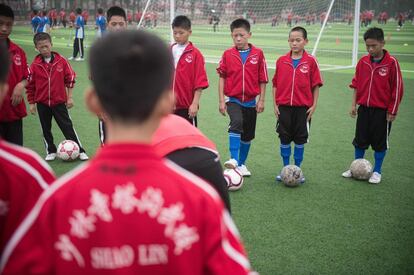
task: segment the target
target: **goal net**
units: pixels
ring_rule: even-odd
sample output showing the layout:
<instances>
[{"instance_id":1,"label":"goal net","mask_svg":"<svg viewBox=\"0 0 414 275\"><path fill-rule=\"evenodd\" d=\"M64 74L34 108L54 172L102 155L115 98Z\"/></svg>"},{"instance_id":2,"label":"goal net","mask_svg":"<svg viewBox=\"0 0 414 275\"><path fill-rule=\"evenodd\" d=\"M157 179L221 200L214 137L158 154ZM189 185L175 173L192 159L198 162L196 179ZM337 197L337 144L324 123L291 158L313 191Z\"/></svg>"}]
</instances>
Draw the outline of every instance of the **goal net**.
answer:
<instances>
[{"instance_id":1,"label":"goal net","mask_svg":"<svg viewBox=\"0 0 414 275\"><path fill-rule=\"evenodd\" d=\"M134 19L139 27L149 29L159 34L168 41L172 41L170 22L177 15L186 15L192 20L192 34L190 39L201 51L205 57L207 62L218 62L224 50L233 45L229 25L234 19L244 18L250 21L252 36L249 42L263 49L269 67L273 67L277 58L289 51L288 38L289 30L295 26L302 26L307 29L309 42L305 49L316 56L322 69L339 68L353 66L353 56L357 51L353 50L355 31L354 25L355 15L355 0L244 0L240 1L232 0L149 0L140 2L140 6L134 6L135 10L129 11L134 13Z\"/></svg>"}]
</instances>

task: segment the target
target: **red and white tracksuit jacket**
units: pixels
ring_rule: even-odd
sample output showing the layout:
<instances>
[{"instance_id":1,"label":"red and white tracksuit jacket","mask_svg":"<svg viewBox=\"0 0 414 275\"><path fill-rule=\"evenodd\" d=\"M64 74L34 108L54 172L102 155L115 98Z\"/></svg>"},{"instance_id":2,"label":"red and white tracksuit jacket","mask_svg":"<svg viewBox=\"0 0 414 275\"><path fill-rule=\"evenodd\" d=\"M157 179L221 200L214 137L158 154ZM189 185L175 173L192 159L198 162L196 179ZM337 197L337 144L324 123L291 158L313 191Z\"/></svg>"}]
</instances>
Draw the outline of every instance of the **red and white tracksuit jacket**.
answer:
<instances>
[{"instance_id":1,"label":"red and white tracksuit jacket","mask_svg":"<svg viewBox=\"0 0 414 275\"><path fill-rule=\"evenodd\" d=\"M224 52L222 57L216 70L218 71L219 76L225 79L224 94L229 97L234 97L243 102L247 102L253 100L256 96L260 94L260 84L268 82L267 66L265 58L262 50L250 44L249 45L251 50L244 64L243 63L239 52L236 47L228 49Z\"/></svg>"},{"instance_id":2,"label":"red and white tracksuit jacket","mask_svg":"<svg viewBox=\"0 0 414 275\"><path fill-rule=\"evenodd\" d=\"M313 95L312 91L314 87L323 85L323 81L320 72L316 58L304 51L301 59L296 68L292 65L291 52L289 52L285 55L280 57L276 62L276 70L272 81L273 85L276 89L276 95L274 99L277 105L294 106L298 107L303 106L311 107L313 104Z\"/></svg>"},{"instance_id":3,"label":"red and white tracksuit jacket","mask_svg":"<svg viewBox=\"0 0 414 275\"><path fill-rule=\"evenodd\" d=\"M27 88L27 99L30 104L39 103L52 107L58 104L65 103L67 102L67 95L66 88L73 88L75 81L76 74L67 60L59 54L55 52L52 52L53 58L50 63L46 63L41 55L37 55L30 66L30 79Z\"/></svg>"},{"instance_id":4,"label":"red and white tracksuit jacket","mask_svg":"<svg viewBox=\"0 0 414 275\"><path fill-rule=\"evenodd\" d=\"M29 73L26 56L25 52L17 45L13 43L10 39L7 39L8 48L11 61L10 69L7 82L9 87L8 91L4 98L3 103L0 108L0 122L8 122L12 121L19 120L27 115L26 108L24 100L16 106L12 106L11 99L15 86L23 80L28 78Z\"/></svg>"},{"instance_id":5,"label":"red and white tracksuit jacket","mask_svg":"<svg viewBox=\"0 0 414 275\"><path fill-rule=\"evenodd\" d=\"M15 241L7 246L0 267L2 274L30 274L34 273L51 274L179 274L183 275L206 274L247 274L250 270L250 265L239 238L238 231L229 214L224 208L218 193L207 183L171 162L163 160L155 154L154 149L149 145L129 143L120 143L103 146L94 159L59 179L45 192L14 235Z\"/></svg>"},{"instance_id":6,"label":"red and white tracksuit jacket","mask_svg":"<svg viewBox=\"0 0 414 275\"><path fill-rule=\"evenodd\" d=\"M161 120L161 122L152 139L152 144L156 152L159 156L163 157L177 150L194 147L198 147L212 152L218 155L217 149L214 143L207 138L199 129L191 125L188 121L183 118L173 114L170 114Z\"/></svg>"},{"instance_id":7,"label":"red and white tracksuit jacket","mask_svg":"<svg viewBox=\"0 0 414 275\"><path fill-rule=\"evenodd\" d=\"M0 139L0 256L5 245L26 215L32 208L42 192L54 181L54 176L50 167L35 153L23 147L9 143Z\"/></svg>"},{"instance_id":8,"label":"red and white tracksuit jacket","mask_svg":"<svg viewBox=\"0 0 414 275\"><path fill-rule=\"evenodd\" d=\"M395 57L391 56L388 52L384 50L384 56L382 60L379 64L371 62L371 58L369 54L360 59L357 65L355 75L350 86L352 88L356 90L356 101L358 105L362 105L368 107L374 107L386 109L388 113L396 115L403 95L403 82L399 64Z\"/></svg>"},{"instance_id":9,"label":"red and white tracksuit jacket","mask_svg":"<svg viewBox=\"0 0 414 275\"><path fill-rule=\"evenodd\" d=\"M204 58L200 51L190 42L186 47L179 60L175 69L174 77L173 82L173 91L175 99L175 109L188 109L192 103L194 96L194 92L199 89L206 89L209 85L205 68L205 63ZM172 48L175 44L170 47Z\"/></svg>"}]
</instances>

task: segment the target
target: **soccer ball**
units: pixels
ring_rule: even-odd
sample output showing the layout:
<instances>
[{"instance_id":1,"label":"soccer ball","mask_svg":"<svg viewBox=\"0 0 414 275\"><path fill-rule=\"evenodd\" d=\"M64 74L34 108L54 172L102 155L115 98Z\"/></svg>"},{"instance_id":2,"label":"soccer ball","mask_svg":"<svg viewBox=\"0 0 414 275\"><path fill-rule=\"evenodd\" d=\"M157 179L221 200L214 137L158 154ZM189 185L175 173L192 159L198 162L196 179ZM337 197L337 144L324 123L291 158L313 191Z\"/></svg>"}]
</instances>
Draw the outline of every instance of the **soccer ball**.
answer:
<instances>
[{"instance_id":1,"label":"soccer ball","mask_svg":"<svg viewBox=\"0 0 414 275\"><path fill-rule=\"evenodd\" d=\"M283 168L281 172L281 177L282 181L285 185L286 186L291 187L295 187L299 185L303 176L303 174L301 168L295 165L288 165L284 167Z\"/></svg>"},{"instance_id":2,"label":"soccer ball","mask_svg":"<svg viewBox=\"0 0 414 275\"><path fill-rule=\"evenodd\" d=\"M368 160L364 159L357 159L353 161L350 166L350 170L353 178L360 180L365 180L369 179L372 173L372 166L370 162Z\"/></svg>"},{"instance_id":3,"label":"soccer ball","mask_svg":"<svg viewBox=\"0 0 414 275\"><path fill-rule=\"evenodd\" d=\"M225 169L223 173L223 175L225 179L227 182L228 189L231 191L235 191L240 189L243 185L244 180L242 175L235 169Z\"/></svg>"},{"instance_id":4,"label":"soccer ball","mask_svg":"<svg viewBox=\"0 0 414 275\"><path fill-rule=\"evenodd\" d=\"M80 151L79 147L77 143L71 140L64 140L58 145L57 152L57 157L65 161L70 161L74 160L79 157Z\"/></svg>"}]
</instances>

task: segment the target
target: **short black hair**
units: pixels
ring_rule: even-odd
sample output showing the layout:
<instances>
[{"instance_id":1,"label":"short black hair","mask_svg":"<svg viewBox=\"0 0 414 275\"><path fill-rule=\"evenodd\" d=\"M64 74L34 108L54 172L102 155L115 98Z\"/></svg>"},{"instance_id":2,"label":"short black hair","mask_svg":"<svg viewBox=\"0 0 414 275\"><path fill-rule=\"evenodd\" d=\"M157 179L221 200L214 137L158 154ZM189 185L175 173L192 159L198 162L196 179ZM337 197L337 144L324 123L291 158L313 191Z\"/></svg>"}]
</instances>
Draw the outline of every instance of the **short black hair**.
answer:
<instances>
[{"instance_id":1,"label":"short black hair","mask_svg":"<svg viewBox=\"0 0 414 275\"><path fill-rule=\"evenodd\" d=\"M36 15L38 15L39 11L35 9L34 11L33 9L33 14Z\"/></svg>"},{"instance_id":2,"label":"short black hair","mask_svg":"<svg viewBox=\"0 0 414 275\"><path fill-rule=\"evenodd\" d=\"M34 45L36 46L39 41L48 40L52 43L52 39L50 35L47 33L42 32L40 33L36 33L33 38Z\"/></svg>"},{"instance_id":3,"label":"short black hair","mask_svg":"<svg viewBox=\"0 0 414 275\"><path fill-rule=\"evenodd\" d=\"M0 3L0 16L9 17L7 18L12 18L14 21L14 13L10 6L9 6L5 4Z\"/></svg>"},{"instance_id":4,"label":"short black hair","mask_svg":"<svg viewBox=\"0 0 414 275\"><path fill-rule=\"evenodd\" d=\"M103 9L102 8L98 8L97 10L98 14L103 14Z\"/></svg>"},{"instance_id":5,"label":"short black hair","mask_svg":"<svg viewBox=\"0 0 414 275\"><path fill-rule=\"evenodd\" d=\"M0 40L0 83L6 83L10 65L10 59L8 50L7 45L7 43L5 39L1 39L3 40Z\"/></svg>"},{"instance_id":6,"label":"short black hair","mask_svg":"<svg viewBox=\"0 0 414 275\"><path fill-rule=\"evenodd\" d=\"M76 8L75 12L77 13L75 14L80 14L78 15L82 14L82 9L80 8Z\"/></svg>"},{"instance_id":7,"label":"short black hair","mask_svg":"<svg viewBox=\"0 0 414 275\"><path fill-rule=\"evenodd\" d=\"M307 39L307 33L306 29L300 26L295 26L297 27L294 27L290 30L289 35L289 37L291 33L294 32L301 32L302 34L304 39Z\"/></svg>"},{"instance_id":8,"label":"short black hair","mask_svg":"<svg viewBox=\"0 0 414 275\"><path fill-rule=\"evenodd\" d=\"M230 29L232 33L234 29L239 28L243 28L248 32L250 32L250 24L248 20L241 18L235 20L231 23L230 28Z\"/></svg>"},{"instance_id":9,"label":"short black hair","mask_svg":"<svg viewBox=\"0 0 414 275\"><path fill-rule=\"evenodd\" d=\"M374 39L378 41L384 41L384 33L382 29L381 28L373 27L371 28L369 28L364 34L364 41L366 41L368 39Z\"/></svg>"},{"instance_id":10,"label":"short black hair","mask_svg":"<svg viewBox=\"0 0 414 275\"><path fill-rule=\"evenodd\" d=\"M98 97L104 109L112 119L125 122L141 123L148 119L152 113L155 106L161 95L168 90L171 85L173 66L172 56L169 48L160 38L155 35L142 30L138 31L134 31L112 32L95 42L90 51L90 64L91 78Z\"/></svg>"},{"instance_id":11,"label":"short black hair","mask_svg":"<svg viewBox=\"0 0 414 275\"><path fill-rule=\"evenodd\" d=\"M107 21L109 22L112 16L120 16L124 18L126 22L126 14L124 9L118 6L111 6L107 11Z\"/></svg>"},{"instance_id":12,"label":"short black hair","mask_svg":"<svg viewBox=\"0 0 414 275\"><path fill-rule=\"evenodd\" d=\"M187 16L181 15L175 17L172 23L172 28L177 27L182 28L186 30L190 30L191 28L191 23L190 19Z\"/></svg>"}]
</instances>

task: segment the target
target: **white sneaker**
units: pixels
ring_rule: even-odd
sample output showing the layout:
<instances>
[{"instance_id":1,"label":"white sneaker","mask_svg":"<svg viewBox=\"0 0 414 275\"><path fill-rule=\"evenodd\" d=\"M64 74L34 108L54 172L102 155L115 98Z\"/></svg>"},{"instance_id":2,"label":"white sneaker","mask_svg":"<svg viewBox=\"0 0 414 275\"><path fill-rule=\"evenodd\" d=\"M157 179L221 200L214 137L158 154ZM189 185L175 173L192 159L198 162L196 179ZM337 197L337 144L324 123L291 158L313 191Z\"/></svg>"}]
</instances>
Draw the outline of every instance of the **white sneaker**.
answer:
<instances>
[{"instance_id":1,"label":"white sneaker","mask_svg":"<svg viewBox=\"0 0 414 275\"><path fill-rule=\"evenodd\" d=\"M369 179L368 182L372 184L379 184L381 181L381 174L377 172L373 172L373 173Z\"/></svg>"},{"instance_id":2,"label":"white sneaker","mask_svg":"<svg viewBox=\"0 0 414 275\"><path fill-rule=\"evenodd\" d=\"M251 176L251 173L245 165L242 165L237 167L237 171L243 176L247 176L245 177Z\"/></svg>"},{"instance_id":3,"label":"white sneaker","mask_svg":"<svg viewBox=\"0 0 414 275\"><path fill-rule=\"evenodd\" d=\"M84 152L82 152L81 154L80 152L79 159L83 161L84 161L89 159L88 155Z\"/></svg>"},{"instance_id":4,"label":"white sneaker","mask_svg":"<svg viewBox=\"0 0 414 275\"><path fill-rule=\"evenodd\" d=\"M233 159L230 159L224 163L225 168L230 169L236 169L238 167L238 163L237 160Z\"/></svg>"},{"instance_id":5,"label":"white sneaker","mask_svg":"<svg viewBox=\"0 0 414 275\"><path fill-rule=\"evenodd\" d=\"M84 58L78 57L74 60L77 61L84 61Z\"/></svg>"},{"instance_id":6,"label":"white sneaker","mask_svg":"<svg viewBox=\"0 0 414 275\"><path fill-rule=\"evenodd\" d=\"M348 170L344 172L343 171L342 176L345 178L352 178L352 175L351 170Z\"/></svg>"},{"instance_id":7,"label":"white sneaker","mask_svg":"<svg viewBox=\"0 0 414 275\"><path fill-rule=\"evenodd\" d=\"M75 58L72 56L67 59L69 60L73 60Z\"/></svg>"},{"instance_id":8,"label":"white sneaker","mask_svg":"<svg viewBox=\"0 0 414 275\"><path fill-rule=\"evenodd\" d=\"M56 153L50 153L46 155L45 160L47 161L51 161L55 160L56 156Z\"/></svg>"}]
</instances>

